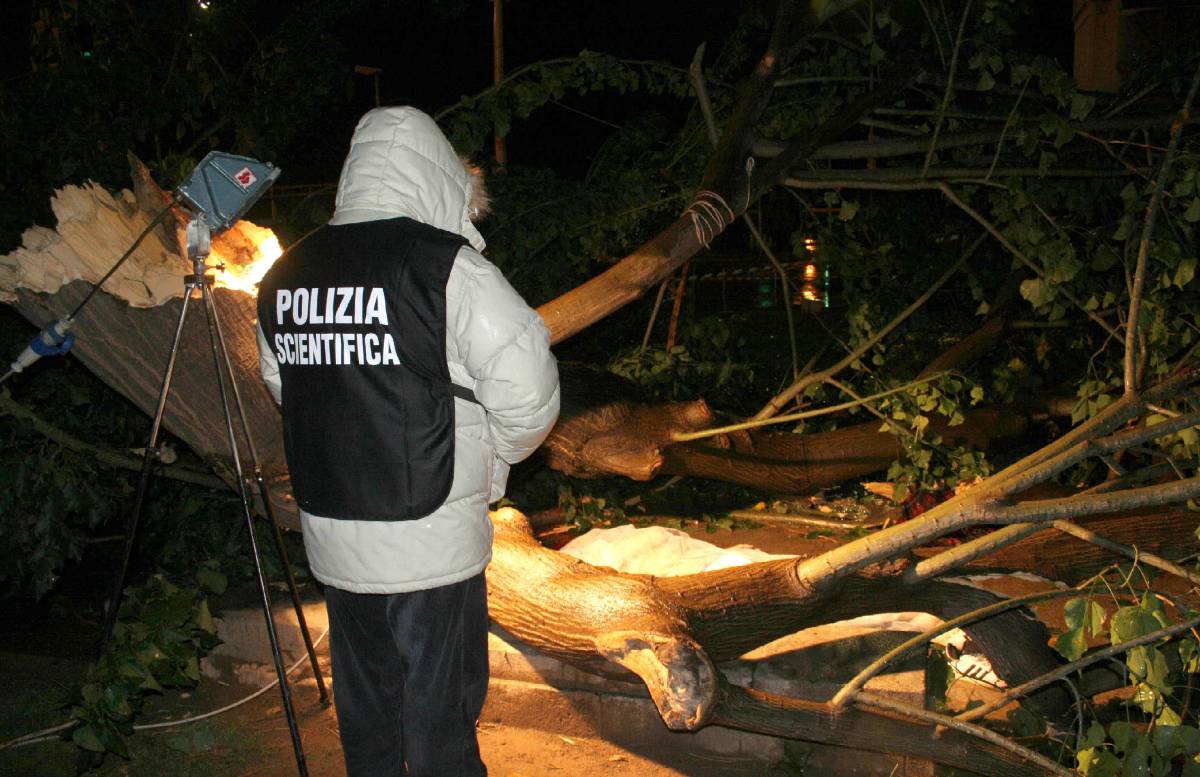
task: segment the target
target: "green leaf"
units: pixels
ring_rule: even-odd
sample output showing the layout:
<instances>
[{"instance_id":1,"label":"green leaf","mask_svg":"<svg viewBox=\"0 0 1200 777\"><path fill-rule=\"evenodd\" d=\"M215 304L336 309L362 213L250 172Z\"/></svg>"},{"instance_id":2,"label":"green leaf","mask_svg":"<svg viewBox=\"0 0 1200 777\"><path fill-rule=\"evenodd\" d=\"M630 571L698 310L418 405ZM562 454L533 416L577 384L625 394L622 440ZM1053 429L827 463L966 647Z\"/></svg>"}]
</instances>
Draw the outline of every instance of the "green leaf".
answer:
<instances>
[{"instance_id":1,"label":"green leaf","mask_svg":"<svg viewBox=\"0 0 1200 777\"><path fill-rule=\"evenodd\" d=\"M1097 249L1092 259L1091 265L1092 269L1101 272L1105 272L1117 264L1119 259L1116 253L1111 247L1106 244L1102 244Z\"/></svg>"},{"instance_id":2,"label":"green leaf","mask_svg":"<svg viewBox=\"0 0 1200 777\"><path fill-rule=\"evenodd\" d=\"M1054 649L1069 661L1076 661L1087 651L1087 642L1082 625L1069 629L1056 638L1053 645Z\"/></svg>"},{"instance_id":3,"label":"green leaf","mask_svg":"<svg viewBox=\"0 0 1200 777\"><path fill-rule=\"evenodd\" d=\"M980 91L990 91L995 85L995 81L994 77L990 71L984 69L981 73L978 81L977 88Z\"/></svg>"},{"instance_id":4,"label":"green leaf","mask_svg":"<svg viewBox=\"0 0 1200 777\"><path fill-rule=\"evenodd\" d=\"M1183 218L1190 223L1194 223L1200 220L1200 198L1193 198L1187 209L1185 211Z\"/></svg>"},{"instance_id":5,"label":"green leaf","mask_svg":"<svg viewBox=\"0 0 1200 777\"><path fill-rule=\"evenodd\" d=\"M1121 761L1108 751L1094 747L1082 750L1077 753L1077 763L1079 772L1088 777L1118 777L1121 772Z\"/></svg>"},{"instance_id":6,"label":"green leaf","mask_svg":"<svg viewBox=\"0 0 1200 777\"><path fill-rule=\"evenodd\" d=\"M201 567L196 574L197 581L203 588L212 593L219 595L226 591L228 583L226 576L220 572L209 567Z\"/></svg>"},{"instance_id":7,"label":"green leaf","mask_svg":"<svg viewBox=\"0 0 1200 777\"><path fill-rule=\"evenodd\" d=\"M1194 278L1197 262L1196 256L1189 256L1182 259L1176 269L1173 280L1173 284L1181 289L1186 285Z\"/></svg>"},{"instance_id":8,"label":"green leaf","mask_svg":"<svg viewBox=\"0 0 1200 777\"><path fill-rule=\"evenodd\" d=\"M216 634L217 628L209 609L207 599L201 600L195 619L197 626L209 634Z\"/></svg>"},{"instance_id":9,"label":"green leaf","mask_svg":"<svg viewBox=\"0 0 1200 777\"><path fill-rule=\"evenodd\" d=\"M838 218L843 221L849 221L853 219L859 210L859 205L855 202L848 200L843 200L838 213Z\"/></svg>"},{"instance_id":10,"label":"green leaf","mask_svg":"<svg viewBox=\"0 0 1200 777\"><path fill-rule=\"evenodd\" d=\"M112 752L121 757L126 759L130 758L127 744L122 736L117 731L110 729L104 729L99 732L99 736L102 743L106 750Z\"/></svg>"},{"instance_id":11,"label":"green leaf","mask_svg":"<svg viewBox=\"0 0 1200 777\"><path fill-rule=\"evenodd\" d=\"M89 724L78 726L72 733L72 740L80 748L93 752L105 752L106 748L101 740L98 732L96 728Z\"/></svg>"},{"instance_id":12,"label":"green leaf","mask_svg":"<svg viewBox=\"0 0 1200 777\"><path fill-rule=\"evenodd\" d=\"M1085 119L1094 106L1096 101L1094 97L1081 94L1077 94L1072 97L1070 109L1070 116L1072 119L1079 120Z\"/></svg>"},{"instance_id":13,"label":"green leaf","mask_svg":"<svg viewBox=\"0 0 1200 777\"><path fill-rule=\"evenodd\" d=\"M1021 283L1020 288L1021 295L1028 301L1036 307L1040 307L1048 303L1054 299L1056 292L1047 282L1040 278L1033 278L1025 280Z\"/></svg>"},{"instance_id":14,"label":"green leaf","mask_svg":"<svg viewBox=\"0 0 1200 777\"><path fill-rule=\"evenodd\" d=\"M1118 752L1123 753L1127 753L1132 751L1137 740L1141 738L1140 733L1128 722L1119 720L1110 724L1109 729L1109 735L1112 739Z\"/></svg>"},{"instance_id":15,"label":"green leaf","mask_svg":"<svg viewBox=\"0 0 1200 777\"><path fill-rule=\"evenodd\" d=\"M1085 597L1077 597L1067 601L1064 607L1064 620L1068 629L1077 629L1083 626L1089 600Z\"/></svg>"},{"instance_id":16,"label":"green leaf","mask_svg":"<svg viewBox=\"0 0 1200 777\"><path fill-rule=\"evenodd\" d=\"M1120 608L1112 617L1110 624L1111 643L1115 645L1139 637L1162 628L1157 619L1141 605L1131 605Z\"/></svg>"}]
</instances>

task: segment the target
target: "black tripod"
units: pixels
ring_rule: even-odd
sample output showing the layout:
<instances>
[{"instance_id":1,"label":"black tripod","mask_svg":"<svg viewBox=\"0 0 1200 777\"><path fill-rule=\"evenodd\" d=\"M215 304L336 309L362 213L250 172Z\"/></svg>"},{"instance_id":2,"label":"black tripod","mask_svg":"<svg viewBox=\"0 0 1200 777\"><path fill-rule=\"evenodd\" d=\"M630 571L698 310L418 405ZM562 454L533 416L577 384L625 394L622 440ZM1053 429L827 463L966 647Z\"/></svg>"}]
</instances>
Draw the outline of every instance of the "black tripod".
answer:
<instances>
[{"instance_id":1,"label":"black tripod","mask_svg":"<svg viewBox=\"0 0 1200 777\"><path fill-rule=\"evenodd\" d=\"M285 575L301 633L317 683L321 702L328 706L328 697L278 524L269 496L221 328L212 288L213 278L206 274L205 262L208 256L210 235L202 215L188 226L188 251L194 272L184 276L185 293L161 388L136 492L134 508L127 522L124 555L107 610L101 644L102 652L111 636L116 621L127 572L157 450L157 444L189 303L194 297L202 299L236 480L253 554L262 608L300 777L307 777L308 773L274 621L260 553L253 526L253 516L242 466L226 384L231 392L254 469L254 480L268 520Z\"/></svg>"}]
</instances>

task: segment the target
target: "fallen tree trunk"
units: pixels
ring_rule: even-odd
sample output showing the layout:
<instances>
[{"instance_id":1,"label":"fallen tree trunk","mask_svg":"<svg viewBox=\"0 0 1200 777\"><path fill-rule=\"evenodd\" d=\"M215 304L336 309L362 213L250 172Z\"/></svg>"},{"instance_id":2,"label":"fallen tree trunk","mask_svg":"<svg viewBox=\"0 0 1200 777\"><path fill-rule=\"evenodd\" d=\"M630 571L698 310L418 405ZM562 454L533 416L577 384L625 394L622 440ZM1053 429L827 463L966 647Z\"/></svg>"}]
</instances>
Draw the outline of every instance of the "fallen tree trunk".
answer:
<instances>
[{"instance_id":1,"label":"fallen tree trunk","mask_svg":"<svg viewBox=\"0 0 1200 777\"><path fill-rule=\"evenodd\" d=\"M949 617L995 599L988 594L921 577L920 565L883 563L958 529L995 523L1040 521L1125 507L1174 503L1200 493L1194 479L1079 498L1012 503L1029 488L1088 456L1121 449L1196 423L1193 413L1151 427L1117 430L1196 380L1194 368L1153 389L1117 400L1091 421L967 493L913 520L810 559L778 561L681 578L650 578L601 570L537 545L520 515L510 510L496 514L497 538L489 575L491 611L496 621L532 646L593 671L639 676L669 727L691 730L717 721L751 729L929 758L987 774L1055 773L1053 766L1028 761L1032 754L955 730L948 740L935 740L928 712L885 708L866 697L836 714L820 700L783 700L728 687L715 664L802 627L873 612L918 609ZM620 403L565 419L560 434L576 436L560 445L559 456L583 451L574 461L625 462L620 436L634 429L644 442L643 451L664 450L660 466L643 452L646 476L676 466L690 472L736 468L730 462L759 461L774 478L800 461L811 467L833 465L829 455L895 456L891 437L851 427L855 441L814 446L801 435L733 435L706 445L669 446L673 429L710 425L711 414L702 402L660 407ZM140 308L101 293L79 318L77 356L105 380L151 412L179 303L178 298ZM3 259L7 276L28 279L32 268L58 262L63 273L40 289L7 288L18 308L38 324L67 313L88 287L81 282L62 284L68 276L96 277L83 260L69 263L80 251L116 255L128 233L146 222L145 213L123 230L82 229L71 219L58 233L38 232L36 245ZM167 424L193 448L219 465L225 445L207 341L198 316L188 320ZM243 292L218 290L217 297L243 397L268 475L284 474L277 411L258 378L252 298ZM1014 684L1043 673L1056 664L1040 624L1014 611L973 624L968 631L992 660L998 673ZM91 198L94 211L115 207L98 190L70 190L61 196ZM1034 700L1050 712L1063 707L1064 694L1047 688ZM1006 421L994 415L961 428L966 438ZM947 569L974 561L958 556Z\"/></svg>"},{"instance_id":2,"label":"fallen tree trunk","mask_svg":"<svg viewBox=\"0 0 1200 777\"><path fill-rule=\"evenodd\" d=\"M695 443L673 443L673 434L714 426L717 419L704 401L657 403L644 401L629 381L581 365L563 364L563 415L544 447L549 466L566 474L587 478L621 476L646 481L660 475L699 476L776 492L808 493L886 468L903 450L895 436L879 432L876 422L810 435L768 432L726 435ZM117 257L167 199L136 160L130 160L136 192L115 197L97 187L67 187L53 199L60 226L54 231L39 228L26 233L25 246L0 260L0 298L10 300L25 317L40 326L69 314L90 289L90 284L68 278L96 281L108 269L105 260ZM80 312L75 330L80 336L73 352L91 370L148 414L153 414L181 302L186 265L175 252L174 237L184 224L178 219L153 233L153 243L142 247L111 283ZM167 430L181 438L229 481L229 455L216 380L201 306L196 305L186 321L164 422ZM277 412L258 375L254 335L255 299L242 291L217 286L214 295L263 469L269 480L279 480L287 473ZM976 410L955 428L935 417L930 429L952 443L985 448L994 440L1019 437L1028 426L1029 413ZM238 231L226 234L216 246L225 262L235 268L248 264L253 250L243 245L254 226L240 223ZM290 509L285 488L277 496Z\"/></svg>"},{"instance_id":3,"label":"fallen tree trunk","mask_svg":"<svg viewBox=\"0 0 1200 777\"><path fill-rule=\"evenodd\" d=\"M675 443L673 436L717 426L717 418L705 401L657 403L646 400L633 384L612 374L577 364L562 364L561 369L563 408L558 424L543 446L550 467L573 477L592 478L619 476L646 482L660 475L697 476L779 493L813 493L885 469L905 452L897 436L879 430L879 422L871 421L826 432L797 434L786 432L755 431L718 435L699 442ZM1002 409L984 408L966 412L964 422L951 427L944 417L933 415L928 432L941 436L947 445L986 449L997 441L1018 439L1025 434L1038 411L1021 406Z\"/></svg>"},{"instance_id":4,"label":"fallen tree trunk","mask_svg":"<svg viewBox=\"0 0 1200 777\"><path fill-rule=\"evenodd\" d=\"M834 595L804 589L794 577L795 561L782 560L681 577L656 577L615 573L547 549L535 542L525 516L507 507L492 514L496 533L493 560L488 572L489 606L496 622L533 647L593 672L628 679L631 672L644 682L668 727L691 731L713 722L783 736L923 758L987 774L1043 773L1010 752L980 744L976 739L952 733L948 740L935 737L932 725L866 707L841 718L819 700L784 699L727 685L714 665L804 627L880 612L916 609L948 618L997 600L993 594L965 586L938 582L911 588L896 585L895 571L859 576ZM1011 683L1021 676L1035 676L1058 664L1045 644L1048 636L1040 623L1017 612L1008 612L967 627L972 640L995 659L995 671ZM1049 711L1066 701L1052 693L1044 697Z\"/></svg>"}]
</instances>

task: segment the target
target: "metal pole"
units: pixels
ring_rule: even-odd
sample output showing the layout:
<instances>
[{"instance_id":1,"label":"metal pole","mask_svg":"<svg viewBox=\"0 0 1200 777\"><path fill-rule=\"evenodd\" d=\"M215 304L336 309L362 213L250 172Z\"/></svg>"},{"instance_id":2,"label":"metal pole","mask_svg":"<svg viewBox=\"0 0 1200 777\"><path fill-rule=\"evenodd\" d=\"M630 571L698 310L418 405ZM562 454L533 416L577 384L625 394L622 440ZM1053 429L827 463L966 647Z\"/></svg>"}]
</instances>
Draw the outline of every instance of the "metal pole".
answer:
<instances>
[{"instance_id":1,"label":"metal pole","mask_svg":"<svg viewBox=\"0 0 1200 777\"><path fill-rule=\"evenodd\" d=\"M306 619L298 590L283 540L282 533L266 485L256 447L221 327L215 295L210 292L209 297L212 312L211 317L215 329L221 358L228 376L232 394L253 467L255 483L262 501L265 514L271 527L275 546L281 562L302 638L317 682L320 700L323 705L328 706L329 698Z\"/></svg>"},{"instance_id":2,"label":"metal pole","mask_svg":"<svg viewBox=\"0 0 1200 777\"><path fill-rule=\"evenodd\" d=\"M504 72L503 15L503 0L493 0L493 67L494 83L498 84L502 81ZM498 126L494 129L495 139L495 159L498 167L502 169L506 167L508 159L505 138L500 135Z\"/></svg>"},{"instance_id":3,"label":"metal pole","mask_svg":"<svg viewBox=\"0 0 1200 777\"><path fill-rule=\"evenodd\" d=\"M151 430L147 444L144 450L142 467L140 472L133 509L126 523L124 553L109 600L99 646L99 654L103 655L114 630L119 610L129 563L132 553L149 483L150 472L157 454L156 446L161 427L174 369L192 290L191 286L185 283L185 291L175 332L164 373Z\"/></svg>"},{"instance_id":4,"label":"metal pole","mask_svg":"<svg viewBox=\"0 0 1200 777\"><path fill-rule=\"evenodd\" d=\"M295 714L271 608L269 594L253 524L253 516L251 511L233 425L233 420L221 368L219 339L215 322L216 312L208 277L201 275L200 287L203 298L219 392L224 414L228 439L241 501L255 563L256 576L273 659L300 777L308 777L306 762Z\"/></svg>"}]
</instances>

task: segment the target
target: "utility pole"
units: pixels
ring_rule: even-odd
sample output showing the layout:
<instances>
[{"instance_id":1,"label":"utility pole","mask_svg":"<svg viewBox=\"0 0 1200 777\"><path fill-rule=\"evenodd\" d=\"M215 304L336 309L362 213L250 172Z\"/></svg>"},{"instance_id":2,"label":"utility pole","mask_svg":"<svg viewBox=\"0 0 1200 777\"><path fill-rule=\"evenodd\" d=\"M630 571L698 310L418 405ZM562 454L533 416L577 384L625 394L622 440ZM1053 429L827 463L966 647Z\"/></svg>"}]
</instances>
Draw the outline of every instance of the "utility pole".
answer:
<instances>
[{"instance_id":1,"label":"utility pole","mask_svg":"<svg viewBox=\"0 0 1200 777\"><path fill-rule=\"evenodd\" d=\"M380 107L381 103L380 86L380 77L382 73L382 68L365 65L356 65L354 68L354 73L360 75L369 76L373 78L374 99L375 107Z\"/></svg>"},{"instance_id":2,"label":"utility pole","mask_svg":"<svg viewBox=\"0 0 1200 777\"><path fill-rule=\"evenodd\" d=\"M492 0L493 6L493 67L494 83L498 84L502 81L504 72L503 27L503 0ZM494 128L495 160L498 168L503 169L507 166L507 152L505 139L500 135L498 126Z\"/></svg>"}]
</instances>

